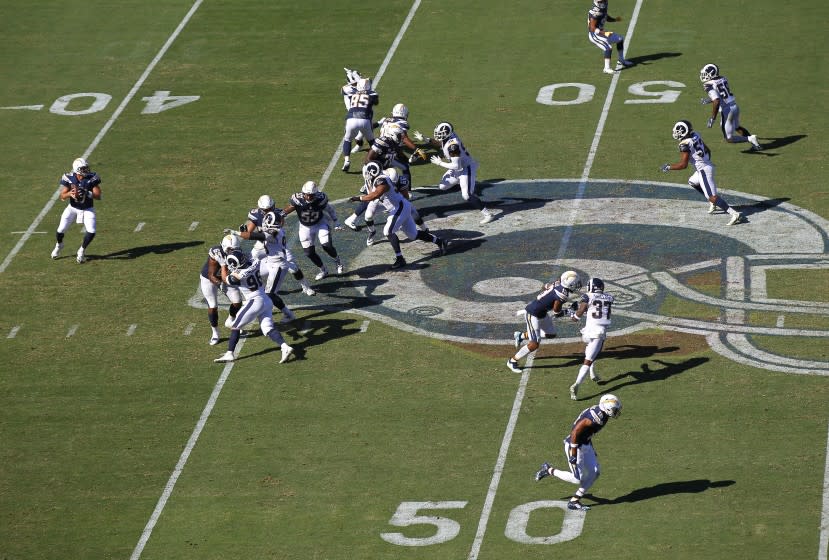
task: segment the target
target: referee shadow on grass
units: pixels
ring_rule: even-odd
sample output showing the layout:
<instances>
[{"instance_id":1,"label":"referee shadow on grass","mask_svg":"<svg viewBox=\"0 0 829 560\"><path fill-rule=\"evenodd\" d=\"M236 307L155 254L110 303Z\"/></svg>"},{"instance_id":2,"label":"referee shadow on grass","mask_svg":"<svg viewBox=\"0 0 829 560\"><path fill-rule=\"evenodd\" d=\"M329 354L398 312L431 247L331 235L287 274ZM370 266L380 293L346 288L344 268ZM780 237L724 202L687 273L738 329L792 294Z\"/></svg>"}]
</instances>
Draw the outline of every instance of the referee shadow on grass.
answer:
<instances>
[{"instance_id":1,"label":"referee shadow on grass","mask_svg":"<svg viewBox=\"0 0 829 560\"><path fill-rule=\"evenodd\" d=\"M589 498L596 503L590 507L598 507L604 505L610 505L626 503L633 503L655 498L677 494L699 493L714 488L724 488L735 484L735 480L728 480L712 481L708 479L694 479L696 480L678 481L662 483L647 487L636 489L626 494L613 499L609 499L595 496L588 493L584 496Z\"/></svg>"}]
</instances>

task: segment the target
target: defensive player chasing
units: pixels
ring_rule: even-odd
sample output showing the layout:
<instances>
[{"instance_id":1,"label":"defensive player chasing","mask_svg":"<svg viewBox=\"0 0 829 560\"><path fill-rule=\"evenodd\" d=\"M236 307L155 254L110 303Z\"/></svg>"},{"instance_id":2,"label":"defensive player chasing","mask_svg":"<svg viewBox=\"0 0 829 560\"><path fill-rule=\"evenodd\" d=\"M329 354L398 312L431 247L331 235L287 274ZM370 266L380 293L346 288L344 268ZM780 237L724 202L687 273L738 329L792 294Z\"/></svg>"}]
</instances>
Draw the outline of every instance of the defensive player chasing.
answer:
<instances>
[{"instance_id":1,"label":"defensive player chasing","mask_svg":"<svg viewBox=\"0 0 829 560\"><path fill-rule=\"evenodd\" d=\"M586 510L591 509L581 503L581 499L592 486L600 474L600 468L595 451L592 444L592 437L598 433L606 424L610 418L618 418L622 410L622 404L619 398L611 394L606 394L601 397L599 404L590 407L582 411L573 423L570 433L564 440L564 452L568 462L569 470L557 470L545 461L535 475L536 482L551 475L563 480L579 486L577 490L568 503L568 509L575 510Z\"/></svg>"},{"instance_id":2,"label":"defensive player chasing","mask_svg":"<svg viewBox=\"0 0 829 560\"><path fill-rule=\"evenodd\" d=\"M756 136L740 125L740 109L730 88L728 81L725 76L720 75L719 67L714 64L707 64L700 70L700 79L707 97L701 100L702 104L712 104L712 113L707 122L707 127L711 128L716 119L718 112L721 116L721 132L728 143L741 143L750 142L753 150L763 150Z\"/></svg>"},{"instance_id":3,"label":"defensive player chasing","mask_svg":"<svg viewBox=\"0 0 829 560\"><path fill-rule=\"evenodd\" d=\"M590 278L587 287L587 292L581 295L577 309L573 315L573 320L578 322L581 317L586 317L585 327L581 329L582 340L586 343L584 364L580 367L575 383L569 388L571 400L577 400L578 387L584 380L589 373L591 380L597 382L601 380L594 370L594 364L603 347L607 329L611 322L611 313L614 297L604 291L606 284L599 278Z\"/></svg>"},{"instance_id":4,"label":"defensive player chasing","mask_svg":"<svg viewBox=\"0 0 829 560\"><path fill-rule=\"evenodd\" d=\"M696 171L688 180L688 184L707 198L710 204L708 213L713 214L718 208L732 216L727 225L735 225L743 220L743 215L731 207L723 198L718 195L717 188L714 178L714 167L710 159L711 152L698 133L693 131L691 123L685 120L676 122L672 131L673 138L679 141L680 161L674 164L666 163L660 169L665 173L674 170L682 170L687 168L689 161L693 160Z\"/></svg>"},{"instance_id":5,"label":"defensive player chasing","mask_svg":"<svg viewBox=\"0 0 829 560\"><path fill-rule=\"evenodd\" d=\"M525 308L523 312L527 330L523 332L519 331L514 332L513 336L517 353L507 361L507 366L512 372L523 373L518 362L529 354L536 351L540 345L541 338L555 338L557 335L553 319L548 313L552 312L555 317L561 317L565 315L564 303L568 301L570 294L581 289L582 283L577 273L573 271L566 271L561 275L560 279L544 285L544 290L532 301ZM527 345L521 345L525 340Z\"/></svg>"},{"instance_id":6,"label":"defensive player chasing","mask_svg":"<svg viewBox=\"0 0 829 560\"><path fill-rule=\"evenodd\" d=\"M91 171L88 162L82 158L78 158L73 161L72 171L64 174L59 181L60 191L59 196L61 201L70 201L62 214L56 233L56 243L51 255L51 259L57 259L63 247L64 235L71 223L75 222L83 225L85 231L82 243L76 254L76 260L80 265L86 261L85 250L95 237L96 229L96 214L92 201L101 199L101 180L97 173Z\"/></svg>"}]
</instances>

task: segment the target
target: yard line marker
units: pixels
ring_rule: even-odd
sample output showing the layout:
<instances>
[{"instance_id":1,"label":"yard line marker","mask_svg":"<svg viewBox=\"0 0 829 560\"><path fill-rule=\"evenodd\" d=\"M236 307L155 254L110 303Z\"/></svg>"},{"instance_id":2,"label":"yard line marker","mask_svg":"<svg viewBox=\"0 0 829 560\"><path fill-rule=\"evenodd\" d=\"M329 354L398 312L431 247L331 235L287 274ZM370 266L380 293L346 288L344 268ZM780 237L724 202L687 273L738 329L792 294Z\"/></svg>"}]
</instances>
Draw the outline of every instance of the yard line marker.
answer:
<instances>
[{"instance_id":1,"label":"yard line marker","mask_svg":"<svg viewBox=\"0 0 829 560\"><path fill-rule=\"evenodd\" d=\"M8 335L7 336L8 339L14 339L16 335L20 329L20 326L14 326L10 331Z\"/></svg>"},{"instance_id":2,"label":"yard line marker","mask_svg":"<svg viewBox=\"0 0 829 560\"><path fill-rule=\"evenodd\" d=\"M203 0L196 0L188 12L122 101L98 133L81 157L88 160L103 138L147 79L150 74L166 53L201 4ZM59 198L60 187L58 187L27 229L0 265L0 273L3 273L28 240L32 234L49 212Z\"/></svg>"},{"instance_id":3,"label":"yard line marker","mask_svg":"<svg viewBox=\"0 0 829 560\"><path fill-rule=\"evenodd\" d=\"M408 14L387 53L385 58L372 81L374 87L378 86L383 75L398 47L416 12L420 5L420 0L415 0ZM342 141L340 141L328 166L319 182L319 189L323 191L333 170L339 159L342 149Z\"/></svg>"},{"instance_id":4,"label":"yard line marker","mask_svg":"<svg viewBox=\"0 0 829 560\"><path fill-rule=\"evenodd\" d=\"M165 507L197 441L232 370L235 362L227 362L221 374L183 451L171 475L166 484L163 492L157 503L155 508L129 560L137 560L141 555ZM246 338L240 338L236 349L237 353L244 347Z\"/></svg>"},{"instance_id":5,"label":"yard line marker","mask_svg":"<svg viewBox=\"0 0 829 560\"><path fill-rule=\"evenodd\" d=\"M820 526L820 534L819 543L818 560L827 560L827 555L829 552L829 434L827 436L827 450L826 455L824 476L822 510Z\"/></svg>"},{"instance_id":6,"label":"yard line marker","mask_svg":"<svg viewBox=\"0 0 829 560\"><path fill-rule=\"evenodd\" d=\"M198 227L199 223L198 221L193 221L195 222L192 222L189 228L189 231L193 231Z\"/></svg>"},{"instance_id":7,"label":"yard line marker","mask_svg":"<svg viewBox=\"0 0 829 560\"><path fill-rule=\"evenodd\" d=\"M517 418L529 378L529 370L533 356L531 354L527 360L501 447L480 519L478 528L468 560L477 560L485 533L488 521L501 476ZM561 241L556 260L561 261L566 253L581 200L583 199L588 180L614 95L620 73L616 72L613 76L581 177L570 218L570 223L567 227ZM628 48L643 0L637 0L628 28L625 41Z\"/></svg>"},{"instance_id":8,"label":"yard line marker","mask_svg":"<svg viewBox=\"0 0 829 560\"><path fill-rule=\"evenodd\" d=\"M364 320L366 321L363 321L360 328L360 332L363 333L367 332L368 327L370 323L370 321L368 320Z\"/></svg>"},{"instance_id":9,"label":"yard line marker","mask_svg":"<svg viewBox=\"0 0 829 560\"><path fill-rule=\"evenodd\" d=\"M45 234L49 232L41 231L34 231L30 233L33 234ZM11 234L22 234L27 233L24 231L12 231Z\"/></svg>"},{"instance_id":10,"label":"yard line marker","mask_svg":"<svg viewBox=\"0 0 829 560\"><path fill-rule=\"evenodd\" d=\"M195 327L195 323L189 323L184 330L184 335L187 336L191 335L192 332L194 327Z\"/></svg>"},{"instance_id":11,"label":"yard line marker","mask_svg":"<svg viewBox=\"0 0 829 560\"><path fill-rule=\"evenodd\" d=\"M145 226L145 222L139 222L134 230L134 233L140 232L143 228Z\"/></svg>"},{"instance_id":12,"label":"yard line marker","mask_svg":"<svg viewBox=\"0 0 829 560\"><path fill-rule=\"evenodd\" d=\"M71 326L66 335L66 338L69 338L75 335L80 325L76 324Z\"/></svg>"},{"instance_id":13,"label":"yard line marker","mask_svg":"<svg viewBox=\"0 0 829 560\"><path fill-rule=\"evenodd\" d=\"M126 336L132 336L135 332L137 328L137 324L131 324L128 328L126 334Z\"/></svg>"}]
</instances>

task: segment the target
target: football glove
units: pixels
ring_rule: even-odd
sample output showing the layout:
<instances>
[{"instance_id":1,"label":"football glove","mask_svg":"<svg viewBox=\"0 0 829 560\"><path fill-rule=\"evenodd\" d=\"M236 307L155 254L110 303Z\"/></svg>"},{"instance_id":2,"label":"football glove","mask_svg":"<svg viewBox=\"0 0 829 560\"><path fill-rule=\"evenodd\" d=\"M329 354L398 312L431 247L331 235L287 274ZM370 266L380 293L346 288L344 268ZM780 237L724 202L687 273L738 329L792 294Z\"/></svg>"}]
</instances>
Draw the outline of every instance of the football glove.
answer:
<instances>
[{"instance_id":1,"label":"football glove","mask_svg":"<svg viewBox=\"0 0 829 560\"><path fill-rule=\"evenodd\" d=\"M700 104L703 105L709 104L713 102L712 101L711 99L706 97L707 98L701 98L700 100Z\"/></svg>"},{"instance_id":2,"label":"football glove","mask_svg":"<svg viewBox=\"0 0 829 560\"><path fill-rule=\"evenodd\" d=\"M663 165L662 165L660 169L662 172L667 173L670 171L671 164L667 163Z\"/></svg>"},{"instance_id":3,"label":"football glove","mask_svg":"<svg viewBox=\"0 0 829 560\"><path fill-rule=\"evenodd\" d=\"M711 116L707 121L707 128L712 128L713 125L715 120L715 117Z\"/></svg>"},{"instance_id":4,"label":"football glove","mask_svg":"<svg viewBox=\"0 0 829 560\"><path fill-rule=\"evenodd\" d=\"M432 157L431 155L430 161L431 163L440 166L442 166L443 160L438 156L437 155L433 155Z\"/></svg>"},{"instance_id":5,"label":"football glove","mask_svg":"<svg viewBox=\"0 0 829 560\"><path fill-rule=\"evenodd\" d=\"M357 195L353 196L352 195L349 199L350 202L360 202L361 200L361 196Z\"/></svg>"},{"instance_id":6,"label":"football glove","mask_svg":"<svg viewBox=\"0 0 829 560\"><path fill-rule=\"evenodd\" d=\"M413 130L411 136L418 142L423 142L425 138L424 137L420 131L416 130Z\"/></svg>"},{"instance_id":7,"label":"football glove","mask_svg":"<svg viewBox=\"0 0 829 560\"><path fill-rule=\"evenodd\" d=\"M427 156L425 152L422 148L417 148L411 155L408 161L411 164L423 161L424 163L427 159Z\"/></svg>"}]
</instances>

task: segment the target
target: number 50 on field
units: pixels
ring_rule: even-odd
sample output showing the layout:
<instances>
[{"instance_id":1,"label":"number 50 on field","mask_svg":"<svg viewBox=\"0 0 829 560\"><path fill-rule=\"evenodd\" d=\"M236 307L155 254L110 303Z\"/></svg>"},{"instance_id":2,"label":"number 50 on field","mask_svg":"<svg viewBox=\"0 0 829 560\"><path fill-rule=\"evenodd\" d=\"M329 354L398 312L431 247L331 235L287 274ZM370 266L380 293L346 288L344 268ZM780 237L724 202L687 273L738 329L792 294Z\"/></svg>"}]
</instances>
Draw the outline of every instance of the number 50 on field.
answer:
<instances>
[{"instance_id":1,"label":"number 50 on field","mask_svg":"<svg viewBox=\"0 0 829 560\"><path fill-rule=\"evenodd\" d=\"M536 99L538 103L552 106L575 105L586 103L593 99L595 92L595 86L583 83L558 83L544 86L540 88ZM682 91L668 88L685 88L685 84L673 81L647 81L631 84L628 89L628 93L634 98L625 99L624 104L665 103L672 103L676 101Z\"/></svg>"}]
</instances>

